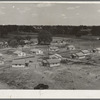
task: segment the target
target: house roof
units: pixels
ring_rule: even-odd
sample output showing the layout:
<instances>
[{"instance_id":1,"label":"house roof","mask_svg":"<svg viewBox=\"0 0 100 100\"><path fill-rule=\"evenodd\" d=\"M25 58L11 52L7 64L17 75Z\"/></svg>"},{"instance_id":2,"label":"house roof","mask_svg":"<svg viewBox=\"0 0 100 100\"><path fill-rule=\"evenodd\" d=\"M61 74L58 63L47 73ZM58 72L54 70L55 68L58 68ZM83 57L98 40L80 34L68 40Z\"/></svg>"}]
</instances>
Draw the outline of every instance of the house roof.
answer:
<instances>
[{"instance_id":1,"label":"house roof","mask_svg":"<svg viewBox=\"0 0 100 100\"><path fill-rule=\"evenodd\" d=\"M17 54L23 52L21 51L17 50L13 53Z\"/></svg>"},{"instance_id":2,"label":"house roof","mask_svg":"<svg viewBox=\"0 0 100 100\"><path fill-rule=\"evenodd\" d=\"M62 58L62 56L58 54L53 54L55 55L50 55L50 57Z\"/></svg>"},{"instance_id":3,"label":"house roof","mask_svg":"<svg viewBox=\"0 0 100 100\"><path fill-rule=\"evenodd\" d=\"M81 50L82 53L89 53L89 50Z\"/></svg>"},{"instance_id":4,"label":"house roof","mask_svg":"<svg viewBox=\"0 0 100 100\"><path fill-rule=\"evenodd\" d=\"M59 63L61 61L57 59L48 59L47 62L51 64L54 63Z\"/></svg>"},{"instance_id":5,"label":"house roof","mask_svg":"<svg viewBox=\"0 0 100 100\"><path fill-rule=\"evenodd\" d=\"M57 49L59 48L55 46L51 46L53 47L50 47L50 49Z\"/></svg>"},{"instance_id":6,"label":"house roof","mask_svg":"<svg viewBox=\"0 0 100 100\"><path fill-rule=\"evenodd\" d=\"M79 57L83 56L85 55L81 52L74 54Z\"/></svg>"},{"instance_id":7,"label":"house roof","mask_svg":"<svg viewBox=\"0 0 100 100\"><path fill-rule=\"evenodd\" d=\"M41 62L46 63L47 63L47 60L44 60Z\"/></svg>"},{"instance_id":8,"label":"house roof","mask_svg":"<svg viewBox=\"0 0 100 100\"><path fill-rule=\"evenodd\" d=\"M76 47L73 45L68 45L68 47Z\"/></svg>"},{"instance_id":9,"label":"house roof","mask_svg":"<svg viewBox=\"0 0 100 100\"><path fill-rule=\"evenodd\" d=\"M32 49L30 50L35 52L37 51L41 51L43 50L36 49Z\"/></svg>"},{"instance_id":10,"label":"house roof","mask_svg":"<svg viewBox=\"0 0 100 100\"><path fill-rule=\"evenodd\" d=\"M34 58L27 58L26 61L34 61Z\"/></svg>"},{"instance_id":11,"label":"house roof","mask_svg":"<svg viewBox=\"0 0 100 100\"><path fill-rule=\"evenodd\" d=\"M14 60L13 59L12 64L25 64L25 60L23 59L19 59L21 60Z\"/></svg>"},{"instance_id":12,"label":"house roof","mask_svg":"<svg viewBox=\"0 0 100 100\"><path fill-rule=\"evenodd\" d=\"M100 48L96 48L96 50L100 51Z\"/></svg>"},{"instance_id":13,"label":"house roof","mask_svg":"<svg viewBox=\"0 0 100 100\"><path fill-rule=\"evenodd\" d=\"M0 56L2 56L4 55L0 53Z\"/></svg>"},{"instance_id":14,"label":"house roof","mask_svg":"<svg viewBox=\"0 0 100 100\"><path fill-rule=\"evenodd\" d=\"M58 57L62 57L62 56L58 54L53 54Z\"/></svg>"}]
</instances>

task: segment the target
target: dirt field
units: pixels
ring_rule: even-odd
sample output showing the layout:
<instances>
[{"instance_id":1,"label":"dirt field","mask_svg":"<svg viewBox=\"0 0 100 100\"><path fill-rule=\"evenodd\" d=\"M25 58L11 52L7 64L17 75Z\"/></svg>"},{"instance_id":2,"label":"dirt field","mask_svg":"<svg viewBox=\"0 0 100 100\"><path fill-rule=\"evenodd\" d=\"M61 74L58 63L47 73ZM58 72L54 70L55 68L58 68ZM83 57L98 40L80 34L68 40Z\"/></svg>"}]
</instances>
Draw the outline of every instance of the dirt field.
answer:
<instances>
[{"instance_id":1,"label":"dirt field","mask_svg":"<svg viewBox=\"0 0 100 100\"><path fill-rule=\"evenodd\" d=\"M60 63L62 64L58 67L52 67L54 68L46 67L42 66L38 60L40 57L41 56L36 56L32 59L34 59L34 61L29 67L21 68L12 68L11 65L11 59L12 59L16 56L13 56L12 52L8 52L8 50L0 50L4 55L5 60L5 64L1 66L0 67L0 82L6 84L6 86L5 87L9 89L9 88L18 89L33 89L39 84L44 84L49 86L49 89L63 89L67 90L74 89L74 90L79 89L79 90L84 89L82 90L90 89L99 90L100 88L100 66L99 59L100 55L96 55L91 58L93 59L89 61L95 61L95 64L89 63L81 63L83 62L77 63ZM67 40L71 40L70 44L73 44L76 48L77 50L82 49L91 49L97 47L99 47L100 45L99 46L100 41L95 40L93 41L74 38L64 38ZM60 50L58 53L67 58L71 51L66 51L66 48L60 48ZM45 46L36 46L36 48L38 48L42 50L46 53L48 48ZM58 40L63 38L54 38L54 40ZM27 49L25 52L29 53L28 52L30 49L29 47L29 50ZM3 87L1 83L0 88L2 88ZM34 48L35 47L30 47L32 48ZM14 50L9 50L12 51Z\"/></svg>"}]
</instances>

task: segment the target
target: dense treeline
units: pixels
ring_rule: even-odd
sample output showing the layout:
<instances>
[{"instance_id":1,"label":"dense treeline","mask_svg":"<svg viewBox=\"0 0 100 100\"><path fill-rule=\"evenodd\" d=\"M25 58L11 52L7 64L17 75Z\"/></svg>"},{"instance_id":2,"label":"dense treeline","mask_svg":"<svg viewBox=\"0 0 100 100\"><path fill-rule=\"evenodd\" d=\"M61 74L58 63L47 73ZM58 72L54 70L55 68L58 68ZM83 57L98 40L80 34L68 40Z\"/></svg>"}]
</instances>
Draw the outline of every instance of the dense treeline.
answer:
<instances>
[{"instance_id":1,"label":"dense treeline","mask_svg":"<svg viewBox=\"0 0 100 100\"><path fill-rule=\"evenodd\" d=\"M87 35L100 35L99 32L100 34L100 26L82 26L84 25L78 26L59 26L61 25L55 26L41 26L43 25L39 26L32 26L18 25L0 25L0 37L2 38L6 37L10 34L21 34L25 32L29 34L33 34L38 33L40 32L38 31L45 30L49 32L54 36L65 36L72 35L76 36Z\"/></svg>"}]
</instances>

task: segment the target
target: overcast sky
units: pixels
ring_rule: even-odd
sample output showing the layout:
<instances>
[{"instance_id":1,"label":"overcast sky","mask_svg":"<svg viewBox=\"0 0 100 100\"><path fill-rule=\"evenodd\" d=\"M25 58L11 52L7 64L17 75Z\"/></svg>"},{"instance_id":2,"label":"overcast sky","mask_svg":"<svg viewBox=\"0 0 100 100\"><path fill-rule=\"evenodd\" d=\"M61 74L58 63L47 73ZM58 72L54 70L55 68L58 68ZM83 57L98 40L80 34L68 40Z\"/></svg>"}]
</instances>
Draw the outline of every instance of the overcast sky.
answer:
<instances>
[{"instance_id":1,"label":"overcast sky","mask_svg":"<svg viewBox=\"0 0 100 100\"><path fill-rule=\"evenodd\" d=\"M100 25L100 3L98 4L93 4L72 3L74 4L70 3L0 3L0 24L21 25Z\"/></svg>"}]
</instances>

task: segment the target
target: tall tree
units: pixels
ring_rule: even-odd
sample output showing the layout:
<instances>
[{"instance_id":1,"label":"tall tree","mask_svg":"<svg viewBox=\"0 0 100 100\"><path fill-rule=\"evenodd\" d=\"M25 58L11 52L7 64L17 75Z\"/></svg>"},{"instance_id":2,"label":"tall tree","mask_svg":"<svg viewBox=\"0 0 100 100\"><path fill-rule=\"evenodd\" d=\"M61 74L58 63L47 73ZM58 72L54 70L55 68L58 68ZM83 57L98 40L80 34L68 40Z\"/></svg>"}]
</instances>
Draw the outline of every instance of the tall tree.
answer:
<instances>
[{"instance_id":1,"label":"tall tree","mask_svg":"<svg viewBox=\"0 0 100 100\"><path fill-rule=\"evenodd\" d=\"M45 45L49 45L52 40L52 36L51 33L45 30L42 30L38 35L38 39L37 37L38 41L38 44Z\"/></svg>"},{"instance_id":2,"label":"tall tree","mask_svg":"<svg viewBox=\"0 0 100 100\"><path fill-rule=\"evenodd\" d=\"M14 40L10 40L8 44L9 44L9 46L13 47L17 47L18 45L18 43L16 39L12 39Z\"/></svg>"}]
</instances>

